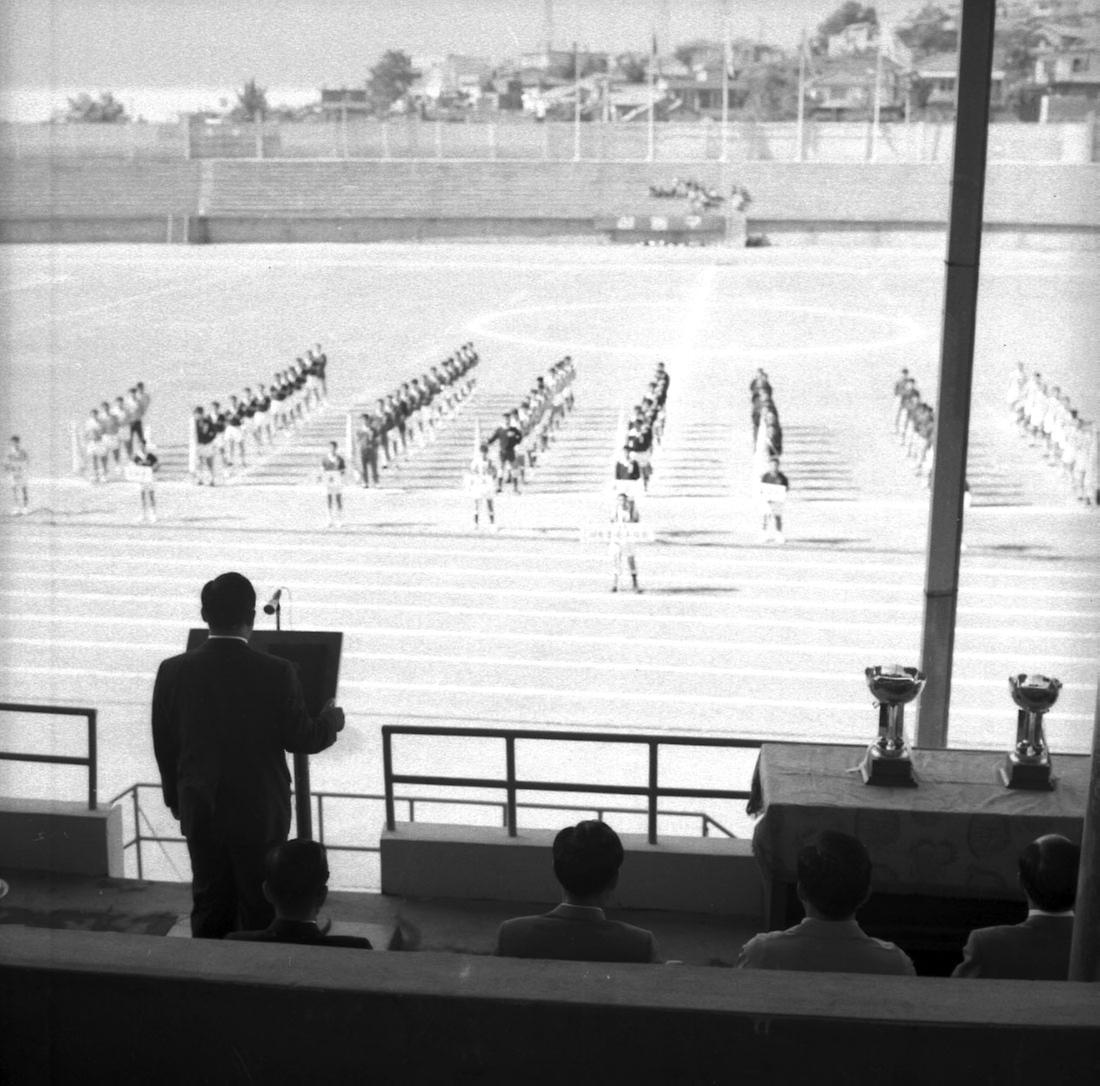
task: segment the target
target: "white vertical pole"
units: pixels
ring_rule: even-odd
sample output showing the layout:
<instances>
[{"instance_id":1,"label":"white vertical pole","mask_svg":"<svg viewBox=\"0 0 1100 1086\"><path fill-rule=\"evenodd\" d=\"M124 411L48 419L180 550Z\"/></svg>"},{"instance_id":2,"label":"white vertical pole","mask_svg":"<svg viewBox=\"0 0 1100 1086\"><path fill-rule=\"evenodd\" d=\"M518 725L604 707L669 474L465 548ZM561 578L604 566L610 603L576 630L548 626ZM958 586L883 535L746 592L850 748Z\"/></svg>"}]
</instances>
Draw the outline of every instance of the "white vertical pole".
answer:
<instances>
[{"instance_id":1,"label":"white vertical pole","mask_svg":"<svg viewBox=\"0 0 1100 1086\"><path fill-rule=\"evenodd\" d=\"M878 43L876 53L875 75L873 99L872 122L869 156L869 160L874 163L877 159L877 151L880 110L881 105L882 40L883 29L880 25L878 36Z\"/></svg>"},{"instance_id":2,"label":"white vertical pole","mask_svg":"<svg viewBox=\"0 0 1100 1086\"><path fill-rule=\"evenodd\" d=\"M799 55L798 90L796 136L796 161L800 162L804 161L804 124L805 102L806 52L807 43L805 30L803 29L801 38Z\"/></svg>"},{"instance_id":3,"label":"white vertical pole","mask_svg":"<svg viewBox=\"0 0 1100 1086\"><path fill-rule=\"evenodd\" d=\"M657 58L657 44L656 33L654 30L652 38L650 61L648 68L649 105L647 133L647 161L652 163L655 159L655 121L656 89L655 82Z\"/></svg>"},{"instance_id":4,"label":"white vertical pole","mask_svg":"<svg viewBox=\"0 0 1100 1086\"><path fill-rule=\"evenodd\" d=\"M729 94L729 71L732 61L730 17L729 6L729 0L723 0L723 41L721 87L721 144L719 160L725 164L728 157L728 134L729 112L728 106Z\"/></svg>"},{"instance_id":5,"label":"white vertical pole","mask_svg":"<svg viewBox=\"0 0 1100 1086\"><path fill-rule=\"evenodd\" d=\"M574 161L579 161L581 154L581 133L580 129L581 121L581 103L580 98L581 92L578 45L574 40L573 47L574 73L574 104L573 157Z\"/></svg>"}]
</instances>

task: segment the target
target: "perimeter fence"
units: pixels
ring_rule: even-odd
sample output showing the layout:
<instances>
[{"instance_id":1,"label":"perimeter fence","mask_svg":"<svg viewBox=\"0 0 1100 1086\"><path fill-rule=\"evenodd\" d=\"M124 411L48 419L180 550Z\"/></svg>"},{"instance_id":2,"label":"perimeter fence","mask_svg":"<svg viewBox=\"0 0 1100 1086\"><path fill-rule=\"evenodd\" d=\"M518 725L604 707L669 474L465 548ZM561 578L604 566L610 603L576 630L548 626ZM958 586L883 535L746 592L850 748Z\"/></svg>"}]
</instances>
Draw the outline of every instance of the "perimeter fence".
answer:
<instances>
[{"instance_id":1,"label":"perimeter fence","mask_svg":"<svg viewBox=\"0 0 1100 1086\"><path fill-rule=\"evenodd\" d=\"M229 158L262 159L651 162L680 164L761 161L851 163L950 163L955 128L951 122L807 122L800 131L796 122L759 122L741 117L725 124L707 119L692 122L624 123L537 121L496 117L458 122L362 118L309 122L198 122L185 119L176 124L0 124L0 157L109 158L144 160ZM1097 126L1092 119L1083 122L1036 124L1008 123L989 125L989 161L1082 164L1098 161Z\"/></svg>"}]
</instances>

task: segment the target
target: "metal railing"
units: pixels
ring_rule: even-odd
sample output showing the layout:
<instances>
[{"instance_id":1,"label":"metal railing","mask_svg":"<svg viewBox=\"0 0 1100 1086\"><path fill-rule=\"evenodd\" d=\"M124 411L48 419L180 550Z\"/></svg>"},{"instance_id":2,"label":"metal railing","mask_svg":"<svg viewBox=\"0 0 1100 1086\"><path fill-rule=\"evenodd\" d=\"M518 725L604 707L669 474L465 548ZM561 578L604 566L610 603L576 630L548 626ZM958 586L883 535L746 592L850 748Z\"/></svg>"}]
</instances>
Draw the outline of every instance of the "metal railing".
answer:
<instances>
[{"instance_id":1,"label":"metal railing","mask_svg":"<svg viewBox=\"0 0 1100 1086\"><path fill-rule=\"evenodd\" d=\"M641 796L646 797L647 833L649 844L657 844L657 816L659 799L667 797L692 798L750 799L750 790L693 788L661 786L659 780L659 752L662 747L681 746L759 749L762 740L719 738L660 737L642 734L574 732L433 726L383 725L382 730L387 829L393 831L396 825L394 785L400 784L505 790L505 825L510 837L517 836L517 793L521 791L582 793ZM600 784L520 779L516 777L516 741L590 742L641 745L648 750L648 780L646 785ZM506 775L503 779L394 773L392 740L395 735L502 739L505 744Z\"/></svg>"},{"instance_id":2,"label":"metal railing","mask_svg":"<svg viewBox=\"0 0 1100 1086\"><path fill-rule=\"evenodd\" d=\"M0 760L37 763L85 766L88 771L88 810L97 810L97 744L96 740L97 710L88 708L12 703L0 703L0 711L29 714L85 717L87 724L87 754L83 756L0 751Z\"/></svg>"},{"instance_id":3,"label":"metal railing","mask_svg":"<svg viewBox=\"0 0 1100 1086\"><path fill-rule=\"evenodd\" d=\"M141 831L143 822L150 823L141 806L141 790L160 791L160 785L149 782L137 782L109 800L111 806L129 799L135 834L123 843L123 855L131 848L135 849L137 879L144 879L144 858L142 848L143 844L186 844L186 838L180 835L168 836ZM387 798L382 793L312 792L311 798L317 800L316 839L330 851L380 853L380 844L359 845L326 841L324 805L326 799L355 800L382 802ZM409 822L416 822L417 806L471 806L495 808L499 810L502 826L508 826L507 803L503 801L463 798L447 798L424 796L395 796L393 802L406 804ZM591 812L601 821L606 814L638 815L646 813L644 808L603 805L586 805L518 802L517 807L524 810L541 810ZM736 835L707 812L663 809L658 812L663 816L699 819L701 837L708 837L714 831L731 838Z\"/></svg>"}]
</instances>

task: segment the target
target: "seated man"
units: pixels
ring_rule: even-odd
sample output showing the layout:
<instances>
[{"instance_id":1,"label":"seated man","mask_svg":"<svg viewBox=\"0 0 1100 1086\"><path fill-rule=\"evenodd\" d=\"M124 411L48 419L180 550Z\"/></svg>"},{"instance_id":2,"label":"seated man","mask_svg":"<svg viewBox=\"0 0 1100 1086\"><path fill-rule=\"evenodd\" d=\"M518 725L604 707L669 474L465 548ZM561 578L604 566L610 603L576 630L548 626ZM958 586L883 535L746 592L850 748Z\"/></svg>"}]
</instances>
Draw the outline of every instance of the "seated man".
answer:
<instances>
[{"instance_id":1,"label":"seated man","mask_svg":"<svg viewBox=\"0 0 1100 1086\"><path fill-rule=\"evenodd\" d=\"M1028 917L1023 923L977 929L971 933L964 950L964 959L952 972L953 977L1003 979L1066 980L1068 976L1080 851L1078 846L1061 835L1045 835L1032 842L1023 851L1018 860L1019 881L1028 901Z\"/></svg>"},{"instance_id":2,"label":"seated man","mask_svg":"<svg viewBox=\"0 0 1100 1086\"><path fill-rule=\"evenodd\" d=\"M544 915L514 918L503 923L499 929L496 954L505 956L585 961L624 962L654 962L658 960L655 939L650 931L606 918L602 906L617 884L624 853L620 839L613 829L601 821L587 820L559 832L553 843L553 863L555 875L563 889L563 903Z\"/></svg>"},{"instance_id":3,"label":"seated man","mask_svg":"<svg viewBox=\"0 0 1100 1086\"><path fill-rule=\"evenodd\" d=\"M911 959L894 944L867 936L856 921L854 914L870 895L871 861L861 841L841 832L824 831L800 851L797 858L797 892L807 914L800 924L786 930L759 934L746 943L737 962L737 968L907 975L916 974Z\"/></svg>"},{"instance_id":4,"label":"seated man","mask_svg":"<svg viewBox=\"0 0 1100 1086\"><path fill-rule=\"evenodd\" d=\"M328 935L318 926L317 916L327 896L329 872L325 847L317 841L295 839L271 849L266 858L266 875L262 892L275 908L275 919L266 929L230 932L225 938L235 940L276 942L370 949L372 944L365 937Z\"/></svg>"}]
</instances>

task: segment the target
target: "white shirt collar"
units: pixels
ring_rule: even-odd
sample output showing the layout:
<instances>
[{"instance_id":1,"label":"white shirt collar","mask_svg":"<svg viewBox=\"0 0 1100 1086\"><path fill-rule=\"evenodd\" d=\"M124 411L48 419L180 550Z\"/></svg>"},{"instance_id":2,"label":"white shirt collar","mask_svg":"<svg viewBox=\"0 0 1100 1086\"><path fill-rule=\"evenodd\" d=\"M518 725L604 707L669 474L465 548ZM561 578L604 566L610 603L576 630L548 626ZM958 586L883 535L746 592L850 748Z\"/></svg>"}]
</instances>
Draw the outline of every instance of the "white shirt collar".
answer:
<instances>
[{"instance_id":1,"label":"white shirt collar","mask_svg":"<svg viewBox=\"0 0 1100 1086\"><path fill-rule=\"evenodd\" d=\"M237 635L219 635L210 633L208 636L207 640L223 639L228 640L238 640L248 645L248 639Z\"/></svg>"},{"instance_id":2,"label":"white shirt collar","mask_svg":"<svg viewBox=\"0 0 1100 1086\"><path fill-rule=\"evenodd\" d=\"M1033 907L1028 910L1028 917L1039 916L1046 916L1062 918L1074 918L1074 910L1072 909L1060 912L1052 912Z\"/></svg>"}]
</instances>

